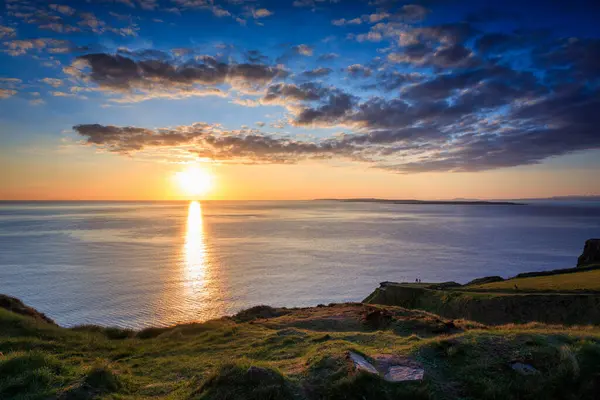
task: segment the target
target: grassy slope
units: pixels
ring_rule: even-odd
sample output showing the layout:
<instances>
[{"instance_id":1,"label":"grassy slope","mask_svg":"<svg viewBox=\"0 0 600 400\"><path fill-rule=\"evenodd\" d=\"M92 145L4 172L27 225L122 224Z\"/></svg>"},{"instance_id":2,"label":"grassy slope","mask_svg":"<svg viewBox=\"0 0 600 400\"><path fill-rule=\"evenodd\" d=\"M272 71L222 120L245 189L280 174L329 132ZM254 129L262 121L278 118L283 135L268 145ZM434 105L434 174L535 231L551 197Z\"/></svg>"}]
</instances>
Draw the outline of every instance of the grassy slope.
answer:
<instances>
[{"instance_id":1,"label":"grassy slope","mask_svg":"<svg viewBox=\"0 0 600 400\"><path fill-rule=\"evenodd\" d=\"M506 399L592 399L600 388L600 327L569 328L540 325L489 327L465 321L454 321L455 327L433 314L396 307L384 307L392 318L378 326L363 323L364 313L376 307L357 304L341 304L328 307L289 310L264 307L242 312L236 317L163 329L149 329L139 332L91 327L76 329L66 329L0 309L0 399L146 399L362 399ZM379 378L355 373L345 357L350 349L370 357L379 354L406 355L422 363L427 372L423 383L401 384L386 383ZM541 373L531 376L521 376L510 368L511 360L532 364ZM250 364L267 368L258 377L247 372Z\"/></svg>"},{"instance_id":2,"label":"grassy slope","mask_svg":"<svg viewBox=\"0 0 600 400\"><path fill-rule=\"evenodd\" d=\"M600 291L600 270L588 271L568 274L523 278L510 279L510 280L479 285L468 286L467 289L482 290L492 290L515 291L515 284L519 291L527 291L534 292L539 291L543 292L564 291L577 291L581 290L596 291Z\"/></svg>"}]
</instances>

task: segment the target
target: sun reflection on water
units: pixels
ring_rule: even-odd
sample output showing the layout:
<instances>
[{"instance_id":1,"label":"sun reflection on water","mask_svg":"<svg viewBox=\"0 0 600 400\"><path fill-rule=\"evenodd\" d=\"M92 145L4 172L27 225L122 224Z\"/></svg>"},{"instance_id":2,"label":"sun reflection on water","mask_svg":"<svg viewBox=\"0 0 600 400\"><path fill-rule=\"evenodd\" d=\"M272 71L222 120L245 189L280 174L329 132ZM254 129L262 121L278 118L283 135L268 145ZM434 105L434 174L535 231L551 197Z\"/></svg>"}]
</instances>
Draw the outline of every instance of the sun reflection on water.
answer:
<instances>
[{"instance_id":1,"label":"sun reflection on water","mask_svg":"<svg viewBox=\"0 0 600 400\"><path fill-rule=\"evenodd\" d=\"M189 291L188 295L205 295L207 288L207 260L202 211L201 205L196 201L192 201L189 206L187 222L186 237L184 249L185 249L185 286Z\"/></svg>"}]
</instances>

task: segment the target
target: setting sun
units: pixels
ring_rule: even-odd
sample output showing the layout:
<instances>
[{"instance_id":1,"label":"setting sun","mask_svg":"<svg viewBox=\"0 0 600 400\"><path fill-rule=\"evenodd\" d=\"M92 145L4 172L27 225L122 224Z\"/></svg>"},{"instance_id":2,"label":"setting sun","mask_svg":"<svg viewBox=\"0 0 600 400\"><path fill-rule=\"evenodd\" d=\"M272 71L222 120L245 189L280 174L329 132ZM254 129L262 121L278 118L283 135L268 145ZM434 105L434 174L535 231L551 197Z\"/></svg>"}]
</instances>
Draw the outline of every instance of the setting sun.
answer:
<instances>
[{"instance_id":1,"label":"setting sun","mask_svg":"<svg viewBox=\"0 0 600 400\"><path fill-rule=\"evenodd\" d=\"M176 173L176 179L182 191L187 195L195 196L207 194L213 186L213 176L206 170L197 166L189 166L184 170Z\"/></svg>"}]
</instances>

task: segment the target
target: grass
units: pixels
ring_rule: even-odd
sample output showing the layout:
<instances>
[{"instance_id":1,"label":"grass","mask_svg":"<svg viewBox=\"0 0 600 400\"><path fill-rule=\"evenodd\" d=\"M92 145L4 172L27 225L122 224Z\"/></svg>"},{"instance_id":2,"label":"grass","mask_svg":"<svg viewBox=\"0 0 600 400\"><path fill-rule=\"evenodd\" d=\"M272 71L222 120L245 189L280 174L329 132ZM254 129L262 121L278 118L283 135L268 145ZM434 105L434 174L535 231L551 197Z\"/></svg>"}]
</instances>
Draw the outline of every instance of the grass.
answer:
<instances>
[{"instance_id":1,"label":"grass","mask_svg":"<svg viewBox=\"0 0 600 400\"><path fill-rule=\"evenodd\" d=\"M250 309L230 318L158 329L147 329L139 332L90 326L67 329L27 316L0 309L0 398L9 400L60 399L218 399L296 399L300 400L335 399L592 399L600 388L600 328L551 326L541 324L489 326L461 320L450 322L431 313L395 307L354 304L340 304L306 309L276 309L263 306ZM392 384L380 377L356 372L347 358L348 351L354 351L371 358L384 353L407 357L424 365L426 373L423 382ZM531 365L540 372L532 376L521 376L510 368L515 360ZM364 318L378 309L387 316L374 322Z\"/></svg>"},{"instance_id":2,"label":"grass","mask_svg":"<svg viewBox=\"0 0 600 400\"><path fill-rule=\"evenodd\" d=\"M600 292L600 270L593 270L582 272L557 275L543 276L524 278L517 278L504 281L478 285L468 286L468 289L477 290L500 290L510 292L520 291L533 292L595 291Z\"/></svg>"}]
</instances>

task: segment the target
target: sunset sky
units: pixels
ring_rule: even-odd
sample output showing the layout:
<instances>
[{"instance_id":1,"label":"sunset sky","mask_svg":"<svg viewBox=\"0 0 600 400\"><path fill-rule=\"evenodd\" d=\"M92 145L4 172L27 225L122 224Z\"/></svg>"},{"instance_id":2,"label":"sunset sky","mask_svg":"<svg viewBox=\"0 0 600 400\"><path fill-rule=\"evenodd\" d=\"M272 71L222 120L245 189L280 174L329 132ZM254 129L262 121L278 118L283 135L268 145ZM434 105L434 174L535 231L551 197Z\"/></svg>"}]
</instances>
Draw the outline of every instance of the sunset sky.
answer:
<instances>
[{"instance_id":1,"label":"sunset sky","mask_svg":"<svg viewBox=\"0 0 600 400\"><path fill-rule=\"evenodd\" d=\"M371 197L437 199L466 198L498 199L600 194L600 1L505 1L499 2L436 0L413 2L386 0L112 0L66 1L0 0L0 137L1 199L181 199L197 196L208 199L306 199L328 197ZM189 168L197 168L203 178L201 194L189 191Z\"/></svg>"}]
</instances>

